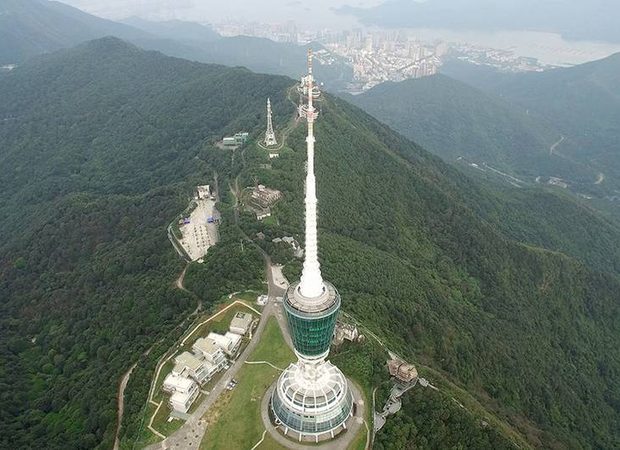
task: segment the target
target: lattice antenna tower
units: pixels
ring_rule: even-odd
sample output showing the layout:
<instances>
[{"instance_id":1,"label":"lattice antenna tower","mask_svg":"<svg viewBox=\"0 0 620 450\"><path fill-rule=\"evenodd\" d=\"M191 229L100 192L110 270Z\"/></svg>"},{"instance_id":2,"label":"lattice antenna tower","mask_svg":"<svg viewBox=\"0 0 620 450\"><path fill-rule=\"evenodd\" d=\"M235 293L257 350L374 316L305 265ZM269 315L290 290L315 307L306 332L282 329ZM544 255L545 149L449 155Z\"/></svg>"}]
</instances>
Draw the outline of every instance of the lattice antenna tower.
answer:
<instances>
[{"instance_id":1,"label":"lattice antenna tower","mask_svg":"<svg viewBox=\"0 0 620 450\"><path fill-rule=\"evenodd\" d=\"M264 144L268 147L277 145L277 142L273 128L272 119L272 113L270 100L268 97L267 102L267 128L265 133L265 137Z\"/></svg>"}]
</instances>

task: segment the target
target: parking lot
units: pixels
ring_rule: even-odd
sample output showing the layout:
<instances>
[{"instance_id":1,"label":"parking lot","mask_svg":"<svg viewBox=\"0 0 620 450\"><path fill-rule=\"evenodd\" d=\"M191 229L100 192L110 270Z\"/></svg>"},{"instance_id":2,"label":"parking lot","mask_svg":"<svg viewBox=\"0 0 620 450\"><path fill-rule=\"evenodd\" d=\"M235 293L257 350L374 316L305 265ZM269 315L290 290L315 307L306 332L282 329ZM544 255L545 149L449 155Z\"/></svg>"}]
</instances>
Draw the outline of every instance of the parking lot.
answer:
<instances>
[{"instance_id":1,"label":"parking lot","mask_svg":"<svg viewBox=\"0 0 620 450\"><path fill-rule=\"evenodd\" d=\"M197 206L190 215L188 223L179 226L182 236L181 244L191 259L192 260L197 260L203 257L207 252L208 248L217 243L219 237L218 234L217 224L219 216L215 207L215 200L208 199L197 200Z\"/></svg>"}]
</instances>

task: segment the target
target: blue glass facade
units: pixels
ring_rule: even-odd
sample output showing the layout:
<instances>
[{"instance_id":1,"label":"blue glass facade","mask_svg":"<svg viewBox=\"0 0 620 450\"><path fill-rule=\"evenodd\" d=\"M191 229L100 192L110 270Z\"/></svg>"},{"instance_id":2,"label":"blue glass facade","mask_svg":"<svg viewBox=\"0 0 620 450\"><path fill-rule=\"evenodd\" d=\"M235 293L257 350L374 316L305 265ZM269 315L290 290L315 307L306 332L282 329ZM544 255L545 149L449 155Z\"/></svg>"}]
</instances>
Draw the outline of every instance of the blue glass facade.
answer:
<instances>
[{"instance_id":1,"label":"blue glass facade","mask_svg":"<svg viewBox=\"0 0 620 450\"><path fill-rule=\"evenodd\" d=\"M301 311L293 306L287 297L284 302L284 307L294 346L298 353L312 358L325 353L329 350L340 307L340 297L336 291L336 301L327 309L323 311L310 313Z\"/></svg>"},{"instance_id":2,"label":"blue glass facade","mask_svg":"<svg viewBox=\"0 0 620 450\"><path fill-rule=\"evenodd\" d=\"M333 437L333 433L342 430L347 419L352 416L353 396L345 377L340 370L324 359L329 352L341 304L341 299L337 291L331 283L325 281L323 293L319 298L306 299L299 292L299 283L291 285L287 291L283 300L283 304L288 326L295 349L300 359L299 363L290 365L281 375L270 401L271 414L276 423L284 427L285 433L292 430L302 436L319 436L324 435ZM317 378L308 377L306 371L313 373Z\"/></svg>"}]
</instances>

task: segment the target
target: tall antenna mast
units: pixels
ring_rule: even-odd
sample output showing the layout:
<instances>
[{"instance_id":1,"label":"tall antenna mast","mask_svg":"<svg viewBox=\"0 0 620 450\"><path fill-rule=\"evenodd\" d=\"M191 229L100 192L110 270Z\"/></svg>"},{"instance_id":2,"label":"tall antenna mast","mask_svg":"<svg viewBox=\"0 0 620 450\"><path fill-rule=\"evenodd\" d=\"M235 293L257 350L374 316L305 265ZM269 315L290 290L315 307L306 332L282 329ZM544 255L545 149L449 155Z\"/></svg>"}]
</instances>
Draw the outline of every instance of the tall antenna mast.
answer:
<instances>
[{"instance_id":1,"label":"tall antenna mast","mask_svg":"<svg viewBox=\"0 0 620 450\"><path fill-rule=\"evenodd\" d=\"M335 434L347 429L347 422L353 418L354 398L347 379L338 368L326 360L328 356L341 304L341 298L334 286L322 278L318 258L317 227L317 208L316 185L314 170L314 149L315 139L312 127L319 113L313 105L320 93L314 82L312 70L312 52L308 51L308 74L302 78L299 90L302 99L299 109L300 118L305 118L308 126L307 143L307 166L305 200L305 258L300 282L291 284L284 295L282 303L295 352L298 360L283 371L273 389L269 405L269 411L274 423L286 434L299 441L312 440L317 443L323 439L334 438Z\"/></svg>"},{"instance_id":2,"label":"tall antenna mast","mask_svg":"<svg viewBox=\"0 0 620 450\"><path fill-rule=\"evenodd\" d=\"M306 139L307 147L307 164L305 210L305 259L299 289L302 296L308 298L319 298L325 290L318 259L317 212L316 181L314 171L314 149L315 139L313 129L314 122L318 115L318 111L313 107L313 101L319 97L320 91L314 84L312 69L312 50L308 49L308 75L302 78L299 89L303 97L307 98L307 103L299 105L299 113L301 117L306 118L308 130Z\"/></svg>"},{"instance_id":3,"label":"tall antenna mast","mask_svg":"<svg viewBox=\"0 0 620 450\"><path fill-rule=\"evenodd\" d=\"M272 123L272 115L270 99L268 97L267 102L267 127L265 135L265 139L264 142L266 147L277 145L277 143Z\"/></svg>"}]
</instances>

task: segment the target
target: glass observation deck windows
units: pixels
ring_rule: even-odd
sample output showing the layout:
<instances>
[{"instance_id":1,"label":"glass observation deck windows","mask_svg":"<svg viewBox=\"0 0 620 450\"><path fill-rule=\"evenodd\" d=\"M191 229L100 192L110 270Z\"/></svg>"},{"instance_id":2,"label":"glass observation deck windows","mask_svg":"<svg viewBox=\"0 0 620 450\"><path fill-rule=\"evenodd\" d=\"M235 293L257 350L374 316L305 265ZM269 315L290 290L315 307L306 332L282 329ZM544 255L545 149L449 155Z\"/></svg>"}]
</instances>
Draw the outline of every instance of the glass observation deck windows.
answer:
<instances>
[{"instance_id":1,"label":"glass observation deck windows","mask_svg":"<svg viewBox=\"0 0 620 450\"><path fill-rule=\"evenodd\" d=\"M346 396L335 409L324 413L316 414L303 414L288 408L281 401L277 394L273 395L271 404L272 410L274 415L281 424L302 434L318 434L328 432L342 425L347 419L351 415L353 400L350 390L347 390Z\"/></svg>"},{"instance_id":2,"label":"glass observation deck windows","mask_svg":"<svg viewBox=\"0 0 620 450\"><path fill-rule=\"evenodd\" d=\"M305 298L298 289L299 283L291 285L287 291L283 303L288 326L299 361L290 365L280 376L270 402L271 413L277 424L283 426L285 434L290 431L309 436L327 435L333 437L333 433L345 428L344 423L352 416L353 404L353 396L346 379L340 370L324 358L328 355L341 303L340 297L333 285L324 280L323 292L319 297Z\"/></svg>"},{"instance_id":3,"label":"glass observation deck windows","mask_svg":"<svg viewBox=\"0 0 620 450\"><path fill-rule=\"evenodd\" d=\"M289 297L295 290L288 290L284 303L284 307L294 346L298 353L310 357L315 357L328 352L332 339L339 312L340 302L340 297L336 290L331 287L330 292L331 301L327 303L327 309L320 311L306 312L298 309L295 301Z\"/></svg>"}]
</instances>

